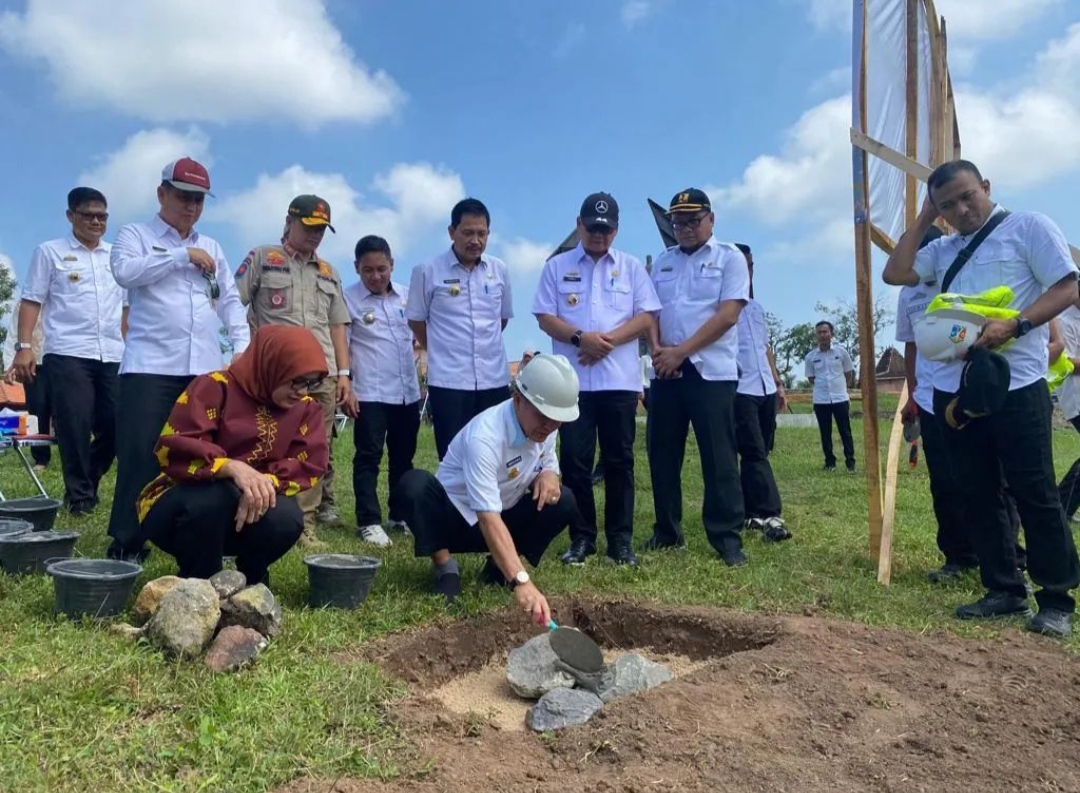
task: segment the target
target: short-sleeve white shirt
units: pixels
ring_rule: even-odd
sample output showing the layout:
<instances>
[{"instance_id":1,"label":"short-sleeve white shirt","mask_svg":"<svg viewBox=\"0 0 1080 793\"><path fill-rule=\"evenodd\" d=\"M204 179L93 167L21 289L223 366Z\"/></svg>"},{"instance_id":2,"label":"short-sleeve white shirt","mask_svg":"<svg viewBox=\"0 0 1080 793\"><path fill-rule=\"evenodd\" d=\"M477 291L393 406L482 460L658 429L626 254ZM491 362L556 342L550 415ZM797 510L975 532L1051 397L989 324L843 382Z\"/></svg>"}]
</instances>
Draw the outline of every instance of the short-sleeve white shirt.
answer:
<instances>
[{"instance_id":1,"label":"short-sleeve white shirt","mask_svg":"<svg viewBox=\"0 0 1080 793\"><path fill-rule=\"evenodd\" d=\"M848 351L840 345L832 344L828 350L823 351L818 347L814 347L805 357L805 377L814 378L813 391L813 404L829 404L849 401L846 377L846 373L853 371L853 365Z\"/></svg>"},{"instance_id":2,"label":"short-sleeve white shirt","mask_svg":"<svg viewBox=\"0 0 1080 793\"><path fill-rule=\"evenodd\" d=\"M342 291L351 321L349 328L349 346L352 390L355 396L360 402L377 402L401 405L420 401L420 392L412 342L413 335L405 317L408 289L392 280L387 295L377 295L369 291L362 282L354 283Z\"/></svg>"},{"instance_id":3,"label":"short-sleeve white shirt","mask_svg":"<svg viewBox=\"0 0 1080 793\"><path fill-rule=\"evenodd\" d=\"M740 373L737 393L746 395L765 396L776 393L777 389L767 352L769 341L765 309L756 299L749 299L740 314L737 325L738 333L738 360Z\"/></svg>"},{"instance_id":4,"label":"short-sleeve white shirt","mask_svg":"<svg viewBox=\"0 0 1080 793\"><path fill-rule=\"evenodd\" d=\"M1071 305L1058 317L1062 330L1065 347L1065 354L1073 358L1080 357L1080 311L1075 305ZM1058 404L1065 418L1070 420L1080 414L1080 369L1073 372L1057 390Z\"/></svg>"},{"instance_id":5,"label":"short-sleeve white shirt","mask_svg":"<svg viewBox=\"0 0 1080 793\"><path fill-rule=\"evenodd\" d=\"M923 319L927 306L939 292L936 283L903 287L899 295L896 319L896 341L904 343L915 342L914 327ZM916 389L912 397L922 412L933 415L933 383L936 370L941 364L928 359L916 351Z\"/></svg>"}]
</instances>

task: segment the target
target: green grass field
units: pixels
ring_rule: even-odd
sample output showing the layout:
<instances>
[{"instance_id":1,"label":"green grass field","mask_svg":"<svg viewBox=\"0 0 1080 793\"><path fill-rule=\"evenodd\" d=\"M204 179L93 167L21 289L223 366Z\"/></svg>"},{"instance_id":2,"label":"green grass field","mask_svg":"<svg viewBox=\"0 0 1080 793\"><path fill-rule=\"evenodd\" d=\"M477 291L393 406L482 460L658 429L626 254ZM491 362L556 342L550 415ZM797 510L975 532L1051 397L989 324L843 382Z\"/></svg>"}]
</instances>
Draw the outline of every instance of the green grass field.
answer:
<instances>
[{"instance_id":1,"label":"green grass field","mask_svg":"<svg viewBox=\"0 0 1080 793\"><path fill-rule=\"evenodd\" d=\"M408 691L369 664L340 662L334 655L387 632L500 608L508 603L507 593L474 585L479 559L463 559L465 595L450 613L429 592L429 562L413 559L407 539L380 555L385 561L369 600L356 612L307 610L306 569L295 549L273 569L273 588L285 607L285 628L252 670L216 677L200 664L170 662L148 646L133 644L90 622L71 623L52 616L52 583L44 576L13 578L0 574L0 791L228 791L259 793L301 775L394 777L404 744L386 715ZM942 589L929 586L922 573L938 563L925 469L902 466L892 587L880 587L869 561L864 477L823 473L816 429L780 429L773 462L795 539L773 547L747 538L748 567L725 569L705 543L700 522L701 477L692 438L684 474L689 553L646 555L637 571L592 562L583 569L565 569L555 558L568 544L565 535L557 541L535 578L546 594L584 592L681 604L710 604L766 613L812 613L921 632L947 630L988 637L998 628L957 624L950 616L953 607L982 594L976 577ZM87 556L103 555L108 508L105 504L90 520L74 520L62 513L57 526L83 531L77 550ZM644 540L651 532L652 505L642 431L638 439L636 540ZM351 436L336 442L338 503L345 518L352 520ZM0 459L0 480L8 497L32 493L12 454ZM1080 435L1070 430L1056 432L1055 443L1059 474L1080 454ZM361 550L351 529L319 532L338 552ZM156 551L139 583L175 571L171 559ZM433 469L436 459L430 429L424 428L416 465ZM44 479L53 495L62 492L57 456ZM881 444L887 443L889 424L881 422ZM856 443L861 443L862 423L855 423ZM1080 651L1080 636L1068 645Z\"/></svg>"}]
</instances>

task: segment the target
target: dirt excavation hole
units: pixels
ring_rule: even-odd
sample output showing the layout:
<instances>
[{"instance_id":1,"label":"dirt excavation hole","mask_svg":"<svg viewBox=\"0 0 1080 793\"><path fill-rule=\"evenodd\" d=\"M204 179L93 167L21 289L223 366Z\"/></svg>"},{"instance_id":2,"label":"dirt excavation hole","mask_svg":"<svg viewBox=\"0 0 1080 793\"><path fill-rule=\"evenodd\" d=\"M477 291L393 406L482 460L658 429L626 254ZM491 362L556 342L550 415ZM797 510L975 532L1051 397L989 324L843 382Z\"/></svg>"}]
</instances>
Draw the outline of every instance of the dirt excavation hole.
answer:
<instances>
[{"instance_id":1,"label":"dirt excavation hole","mask_svg":"<svg viewBox=\"0 0 1080 793\"><path fill-rule=\"evenodd\" d=\"M527 713L536 701L515 694L507 680L507 659L510 652L540 632L521 623L517 614L498 614L445 627L422 631L392 649L381 661L385 669L415 684L474 731L485 724L501 731L525 731ZM779 634L778 624L760 620L715 621L693 613L660 612L640 604L576 601L564 603L557 616L561 625L575 627L590 636L603 650L605 663L612 664L624 653L634 652L669 669L674 679L683 678L722 658L741 652L759 649L773 643Z\"/></svg>"}]
</instances>

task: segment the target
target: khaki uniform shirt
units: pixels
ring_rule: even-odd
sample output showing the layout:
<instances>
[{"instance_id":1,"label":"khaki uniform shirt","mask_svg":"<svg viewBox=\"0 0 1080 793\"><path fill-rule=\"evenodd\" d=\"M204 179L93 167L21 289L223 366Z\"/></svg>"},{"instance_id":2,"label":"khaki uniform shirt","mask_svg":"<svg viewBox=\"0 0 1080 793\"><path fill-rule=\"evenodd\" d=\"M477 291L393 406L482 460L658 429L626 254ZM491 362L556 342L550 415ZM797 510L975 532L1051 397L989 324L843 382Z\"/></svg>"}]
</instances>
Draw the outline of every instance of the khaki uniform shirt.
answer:
<instances>
[{"instance_id":1,"label":"khaki uniform shirt","mask_svg":"<svg viewBox=\"0 0 1080 793\"><path fill-rule=\"evenodd\" d=\"M331 325L350 324L350 316L345 305L340 276L333 266L315 256L306 261L298 256L290 256L282 245L264 245L251 250L235 273L235 281L241 301L249 307L249 319L253 329L266 325L292 325L310 329L324 350L330 375L335 376L338 369L330 332Z\"/></svg>"}]
</instances>

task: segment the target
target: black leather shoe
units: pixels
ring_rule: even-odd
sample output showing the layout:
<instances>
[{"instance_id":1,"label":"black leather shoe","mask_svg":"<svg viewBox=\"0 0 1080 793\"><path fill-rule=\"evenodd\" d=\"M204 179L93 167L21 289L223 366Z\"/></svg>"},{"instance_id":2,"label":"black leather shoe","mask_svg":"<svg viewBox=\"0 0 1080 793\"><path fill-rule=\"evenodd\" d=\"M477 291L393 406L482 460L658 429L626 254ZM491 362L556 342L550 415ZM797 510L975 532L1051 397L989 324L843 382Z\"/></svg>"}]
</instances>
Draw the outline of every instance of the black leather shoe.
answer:
<instances>
[{"instance_id":1,"label":"black leather shoe","mask_svg":"<svg viewBox=\"0 0 1080 793\"><path fill-rule=\"evenodd\" d=\"M443 596L448 604L452 604L461 593L461 588L460 573L449 573L437 574L433 585L433 591Z\"/></svg>"},{"instance_id":2,"label":"black leather shoe","mask_svg":"<svg viewBox=\"0 0 1080 793\"><path fill-rule=\"evenodd\" d=\"M1069 612L1054 608L1040 608L1039 612L1026 624L1027 630L1047 636L1061 639L1068 638L1073 630L1071 626L1072 616Z\"/></svg>"},{"instance_id":3,"label":"black leather shoe","mask_svg":"<svg viewBox=\"0 0 1080 793\"><path fill-rule=\"evenodd\" d=\"M739 567L747 564L748 560L744 552L740 548L721 553L721 558L725 565L729 567Z\"/></svg>"},{"instance_id":4,"label":"black leather shoe","mask_svg":"<svg viewBox=\"0 0 1080 793\"><path fill-rule=\"evenodd\" d=\"M673 541L660 537L655 534L643 544L641 549L644 551L668 550L675 549L685 549L686 545L685 541L681 539Z\"/></svg>"},{"instance_id":5,"label":"black leather shoe","mask_svg":"<svg viewBox=\"0 0 1080 793\"><path fill-rule=\"evenodd\" d=\"M639 563L629 544L608 547L607 557L614 565L637 567Z\"/></svg>"},{"instance_id":6,"label":"black leather shoe","mask_svg":"<svg viewBox=\"0 0 1080 793\"><path fill-rule=\"evenodd\" d=\"M944 583L954 581L965 576L970 572L976 570L978 566L969 566L952 563L946 563L941 568L927 572L926 577L932 583Z\"/></svg>"},{"instance_id":7,"label":"black leather shoe","mask_svg":"<svg viewBox=\"0 0 1080 793\"><path fill-rule=\"evenodd\" d=\"M595 554L596 550L594 546L590 545L587 541L580 540L572 542L570 549L565 552L560 558L563 563L572 566L582 566L585 564L587 557Z\"/></svg>"},{"instance_id":8,"label":"black leather shoe","mask_svg":"<svg viewBox=\"0 0 1080 793\"><path fill-rule=\"evenodd\" d=\"M956 617L963 620L978 619L999 619L1017 616L1026 617L1031 617L1032 613L1028 605L1027 599L1006 592L992 591L974 603L966 604L957 608L955 613Z\"/></svg>"}]
</instances>

